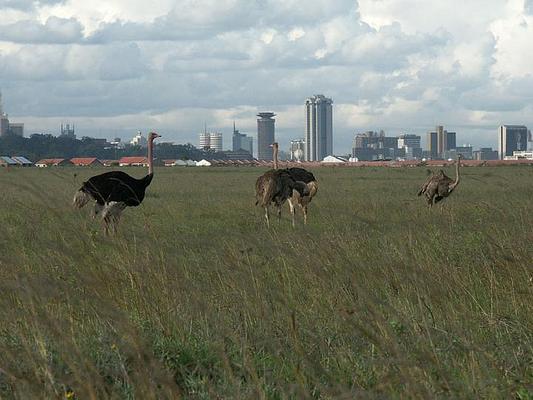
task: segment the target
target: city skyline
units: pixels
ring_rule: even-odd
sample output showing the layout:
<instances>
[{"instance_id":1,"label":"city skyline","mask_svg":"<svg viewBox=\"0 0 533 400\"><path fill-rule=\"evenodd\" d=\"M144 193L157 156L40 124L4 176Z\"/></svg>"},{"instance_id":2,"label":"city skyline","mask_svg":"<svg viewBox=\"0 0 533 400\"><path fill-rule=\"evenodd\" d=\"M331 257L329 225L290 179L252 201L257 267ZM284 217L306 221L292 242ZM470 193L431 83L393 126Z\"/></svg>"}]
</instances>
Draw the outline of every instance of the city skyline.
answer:
<instances>
[{"instance_id":1,"label":"city skyline","mask_svg":"<svg viewBox=\"0 0 533 400\"><path fill-rule=\"evenodd\" d=\"M496 147L493 128L503 124L533 125L533 81L527 56L532 51L533 9L529 1L483 2L476 0L450 6L448 2L346 0L335 2L312 0L303 8L296 3L273 0L262 2L200 0L196 2L131 1L126 5L114 0L97 0L88 8L81 0L57 1L11 1L3 4L0 25L0 88L5 96L4 109L16 121L24 121L27 134L35 132L53 133L60 122L71 121L80 135L127 138L133 131L161 130L168 140L196 143L196 134L203 121L223 132L230 132L234 119L243 132L254 132L255 120L249 116L266 109L277 113L276 137L285 148L293 137L302 137L305 128L301 122L301 101L312 93L325 93L335 100L334 154L350 147L354 131L383 129L391 134L411 133L421 135L439 124L459 133L465 143ZM417 8L417 18L407 11Z\"/></svg>"}]
</instances>

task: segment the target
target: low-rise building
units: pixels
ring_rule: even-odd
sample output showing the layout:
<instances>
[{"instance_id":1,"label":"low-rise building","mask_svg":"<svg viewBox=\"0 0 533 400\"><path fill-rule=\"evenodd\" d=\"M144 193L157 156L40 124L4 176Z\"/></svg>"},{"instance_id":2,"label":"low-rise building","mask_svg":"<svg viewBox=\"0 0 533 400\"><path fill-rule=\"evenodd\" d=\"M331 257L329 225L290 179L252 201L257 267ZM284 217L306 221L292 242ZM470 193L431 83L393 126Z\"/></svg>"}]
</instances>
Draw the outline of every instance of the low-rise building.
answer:
<instances>
[{"instance_id":1,"label":"low-rise building","mask_svg":"<svg viewBox=\"0 0 533 400\"><path fill-rule=\"evenodd\" d=\"M19 165L15 160L10 157L6 156L0 156L0 166L3 167L17 166Z\"/></svg>"},{"instance_id":2,"label":"low-rise building","mask_svg":"<svg viewBox=\"0 0 533 400\"><path fill-rule=\"evenodd\" d=\"M522 160L524 159L529 160L533 160L533 151L514 151L512 156L506 156L505 155L504 160Z\"/></svg>"},{"instance_id":3,"label":"low-rise building","mask_svg":"<svg viewBox=\"0 0 533 400\"><path fill-rule=\"evenodd\" d=\"M99 166L103 166L102 162L96 158L92 157L93 158L73 158L69 161L73 164L77 166L92 166L90 167Z\"/></svg>"},{"instance_id":4,"label":"low-rise building","mask_svg":"<svg viewBox=\"0 0 533 400\"><path fill-rule=\"evenodd\" d=\"M30 167L34 165L33 162L22 156L12 156L14 157L10 157L15 161L21 166L26 167Z\"/></svg>"},{"instance_id":5,"label":"low-rise building","mask_svg":"<svg viewBox=\"0 0 533 400\"><path fill-rule=\"evenodd\" d=\"M119 161L119 166L143 166L147 167L148 165L148 161L147 157L121 157Z\"/></svg>"},{"instance_id":6,"label":"low-rise building","mask_svg":"<svg viewBox=\"0 0 533 400\"><path fill-rule=\"evenodd\" d=\"M55 158L51 159L42 159L35 163L36 166L41 168L45 167L58 166L69 166L74 165L69 161L71 160L60 158Z\"/></svg>"}]
</instances>

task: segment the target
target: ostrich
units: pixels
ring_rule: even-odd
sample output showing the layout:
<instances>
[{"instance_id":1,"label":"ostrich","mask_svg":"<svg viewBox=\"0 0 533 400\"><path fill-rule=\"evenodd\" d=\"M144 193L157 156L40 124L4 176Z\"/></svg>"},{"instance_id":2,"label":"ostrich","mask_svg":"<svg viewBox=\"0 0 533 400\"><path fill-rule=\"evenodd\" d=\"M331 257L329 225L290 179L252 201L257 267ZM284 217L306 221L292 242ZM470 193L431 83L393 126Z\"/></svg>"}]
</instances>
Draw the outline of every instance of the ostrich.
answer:
<instances>
[{"instance_id":1,"label":"ostrich","mask_svg":"<svg viewBox=\"0 0 533 400\"><path fill-rule=\"evenodd\" d=\"M278 169L278 161L277 157L278 145L275 143L271 145L274 153L273 164L274 168L266 172L256 180L256 204L264 208L267 226L270 226L269 215L269 207L271 203L274 203L277 209L278 221L281 217L281 210L283 203L291 197L295 191L302 197L310 195L305 183L300 181L296 181L286 169Z\"/></svg>"},{"instance_id":2,"label":"ostrich","mask_svg":"<svg viewBox=\"0 0 533 400\"><path fill-rule=\"evenodd\" d=\"M417 194L419 196L423 194L426 198L429 207L431 207L435 204L441 201L452 193L459 183L460 179L459 169L460 165L461 155L458 155L456 163L456 176L455 180L452 179L445 174L443 170L440 170L439 172L429 176L424 184L420 188Z\"/></svg>"},{"instance_id":3,"label":"ostrich","mask_svg":"<svg viewBox=\"0 0 533 400\"><path fill-rule=\"evenodd\" d=\"M297 167L293 167L285 169L300 188L300 190L294 190L290 197L288 199L292 220L293 227L295 224L295 206L299 205L302 210L304 217L304 224L307 224L308 205L317 192L318 186L316 179L312 173L303 168ZM274 168L277 169L278 161L278 156L279 146L277 142L272 143L273 150Z\"/></svg>"},{"instance_id":4,"label":"ostrich","mask_svg":"<svg viewBox=\"0 0 533 400\"><path fill-rule=\"evenodd\" d=\"M104 233L108 235L110 226L115 234L122 211L128 206L133 207L140 205L144 198L146 189L150 184L153 178L153 140L161 136L154 132L150 132L148 139L148 174L144 177L140 179L134 178L122 171L113 171L94 176L82 184L82 186L76 193L73 200L73 206L76 208L81 208L87 204L91 200L95 201L94 218L100 213L104 224Z\"/></svg>"}]
</instances>

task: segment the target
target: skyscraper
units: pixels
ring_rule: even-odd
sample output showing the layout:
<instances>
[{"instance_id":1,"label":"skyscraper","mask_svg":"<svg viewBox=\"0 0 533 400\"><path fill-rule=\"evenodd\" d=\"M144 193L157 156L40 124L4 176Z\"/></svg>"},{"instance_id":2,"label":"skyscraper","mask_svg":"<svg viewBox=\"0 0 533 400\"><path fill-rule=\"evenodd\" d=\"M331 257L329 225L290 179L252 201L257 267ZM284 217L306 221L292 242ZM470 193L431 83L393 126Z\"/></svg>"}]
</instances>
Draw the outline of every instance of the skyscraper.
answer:
<instances>
[{"instance_id":1,"label":"skyscraper","mask_svg":"<svg viewBox=\"0 0 533 400\"><path fill-rule=\"evenodd\" d=\"M0 136L4 136L9 134L9 124L8 115L3 112L2 100L2 96L0 91Z\"/></svg>"},{"instance_id":2,"label":"skyscraper","mask_svg":"<svg viewBox=\"0 0 533 400\"><path fill-rule=\"evenodd\" d=\"M215 133L210 133L210 149L215 151L217 152L221 152L223 148L223 138L222 133L214 132Z\"/></svg>"},{"instance_id":3,"label":"skyscraper","mask_svg":"<svg viewBox=\"0 0 533 400\"><path fill-rule=\"evenodd\" d=\"M498 130L498 148L499 158L503 160L505 156L512 156L514 151L523 151L527 150L528 130L526 126L520 125L501 125Z\"/></svg>"},{"instance_id":4,"label":"skyscraper","mask_svg":"<svg viewBox=\"0 0 533 400\"><path fill-rule=\"evenodd\" d=\"M456 132L449 132L444 129L443 126L437 126L436 131L428 132L427 139L427 144L428 150L432 158L444 158L446 151L452 150L456 148Z\"/></svg>"},{"instance_id":5,"label":"skyscraper","mask_svg":"<svg viewBox=\"0 0 533 400\"><path fill-rule=\"evenodd\" d=\"M235 122L234 124L233 130L232 145L232 149L234 152L242 150L246 151L253 155L253 138L248 136L245 134L239 132L235 127Z\"/></svg>"},{"instance_id":6,"label":"skyscraper","mask_svg":"<svg viewBox=\"0 0 533 400\"><path fill-rule=\"evenodd\" d=\"M305 116L306 120L305 137L305 161L319 161L328 155L332 155L332 99L326 97L322 95L315 95L307 99L305 103Z\"/></svg>"},{"instance_id":7,"label":"skyscraper","mask_svg":"<svg viewBox=\"0 0 533 400\"><path fill-rule=\"evenodd\" d=\"M260 118L257 119L258 145L258 160L273 160L273 150L270 146L275 140L275 120L273 117L276 115L272 112L261 112L256 115Z\"/></svg>"}]
</instances>

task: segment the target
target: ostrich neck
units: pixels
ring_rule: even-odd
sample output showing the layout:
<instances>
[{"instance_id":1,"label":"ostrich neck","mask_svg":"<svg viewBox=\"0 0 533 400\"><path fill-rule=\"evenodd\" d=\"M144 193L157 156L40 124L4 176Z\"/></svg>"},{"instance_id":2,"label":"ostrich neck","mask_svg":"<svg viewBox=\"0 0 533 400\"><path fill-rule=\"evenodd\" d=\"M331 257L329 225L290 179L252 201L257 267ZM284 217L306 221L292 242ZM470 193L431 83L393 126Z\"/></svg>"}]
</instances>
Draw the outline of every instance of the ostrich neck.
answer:
<instances>
[{"instance_id":1,"label":"ostrich neck","mask_svg":"<svg viewBox=\"0 0 533 400\"><path fill-rule=\"evenodd\" d=\"M460 174L459 169L460 159L458 159L456 165L456 174L455 187L459 182L460 178Z\"/></svg>"},{"instance_id":2,"label":"ostrich neck","mask_svg":"<svg viewBox=\"0 0 533 400\"><path fill-rule=\"evenodd\" d=\"M148 172L149 174L153 174L153 139L150 139L148 143Z\"/></svg>"},{"instance_id":3,"label":"ostrich neck","mask_svg":"<svg viewBox=\"0 0 533 400\"><path fill-rule=\"evenodd\" d=\"M273 157L274 165L274 169L278 169L278 147L276 146L274 146L273 151Z\"/></svg>"}]
</instances>

